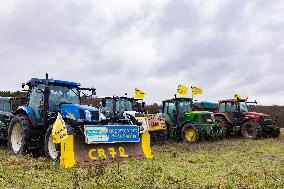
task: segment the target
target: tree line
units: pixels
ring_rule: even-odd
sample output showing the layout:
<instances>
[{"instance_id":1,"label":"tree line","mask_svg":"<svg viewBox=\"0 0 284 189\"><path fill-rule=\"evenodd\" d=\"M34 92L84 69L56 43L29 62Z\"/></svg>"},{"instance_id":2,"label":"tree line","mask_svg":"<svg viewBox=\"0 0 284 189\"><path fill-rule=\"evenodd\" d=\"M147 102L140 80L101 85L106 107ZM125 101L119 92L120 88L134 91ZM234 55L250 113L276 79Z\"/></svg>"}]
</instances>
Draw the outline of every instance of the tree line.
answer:
<instances>
[{"instance_id":1,"label":"tree line","mask_svg":"<svg viewBox=\"0 0 284 189\"><path fill-rule=\"evenodd\" d=\"M259 112L271 115L274 118L272 119L276 119L280 126L284 127L284 106L279 106L275 105L271 106L264 106L257 105L254 109L255 112ZM26 97L28 93L19 91L14 92L8 91L0 91L0 97L19 97L17 98ZM147 105L145 107L145 112L150 114L154 114L158 113L162 110L162 106L155 103L153 104ZM95 107L99 107L100 103L100 100L97 98L82 98L81 101L82 104L86 104L91 105Z\"/></svg>"}]
</instances>

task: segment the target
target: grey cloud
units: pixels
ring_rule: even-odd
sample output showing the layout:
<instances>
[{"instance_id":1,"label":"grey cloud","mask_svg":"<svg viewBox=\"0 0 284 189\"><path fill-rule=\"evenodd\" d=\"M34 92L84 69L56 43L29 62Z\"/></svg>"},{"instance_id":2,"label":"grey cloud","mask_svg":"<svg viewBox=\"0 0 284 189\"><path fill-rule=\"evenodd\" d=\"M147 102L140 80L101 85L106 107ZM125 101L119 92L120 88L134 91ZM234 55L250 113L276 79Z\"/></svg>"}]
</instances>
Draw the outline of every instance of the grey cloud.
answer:
<instances>
[{"instance_id":1,"label":"grey cloud","mask_svg":"<svg viewBox=\"0 0 284 189\"><path fill-rule=\"evenodd\" d=\"M171 97L179 83L185 81L199 85L206 91L199 99L216 100L220 98L231 97L233 91L246 95L263 98L263 104L284 104L284 98L280 95L284 93L283 83L284 59L283 51L284 45L284 20L275 21L274 13L283 14L278 7L283 6L281 1L226 1L218 7L216 13L208 17L203 16L207 8L198 6L192 1L170 1L165 5L151 6L145 1L138 11L129 10L128 15L119 17L115 14L114 23L110 23L104 16L99 14L91 3L87 1L39 1L32 0L18 2L9 17L0 19L0 62L1 68L0 81L0 89L15 90L20 88L20 83L32 77L43 76L45 72L49 72L55 78L78 81L87 86L96 86L99 95L108 95L130 93L134 87L141 87L146 91L149 102L159 102L164 98ZM146 62L142 65L125 56L116 45L116 54L109 52L117 39L126 39L133 29L138 33L139 40L134 39L127 43L138 43L145 40L152 44L157 62ZM179 40L167 41L168 37L178 30L185 35ZM178 55L172 54L165 46L170 49L175 47ZM204 31L208 31L208 35L200 35Z\"/></svg>"},{"instance_id":2,"label":"grey cloud","mask_svg":"<svg viewBox=\"0 0 284 189\"><path fill-rule=\"evenodd\" d=\"M169 32L176 28L182 28L186 30L189 30L193 28L198 27L199 24L198 21L199 16L198 11L194 5L191 1L177 0L179 1L172 1L166 6L165 7L162 15L158 21L160 28L162 33Z\"/></svg>"}]
</instances>

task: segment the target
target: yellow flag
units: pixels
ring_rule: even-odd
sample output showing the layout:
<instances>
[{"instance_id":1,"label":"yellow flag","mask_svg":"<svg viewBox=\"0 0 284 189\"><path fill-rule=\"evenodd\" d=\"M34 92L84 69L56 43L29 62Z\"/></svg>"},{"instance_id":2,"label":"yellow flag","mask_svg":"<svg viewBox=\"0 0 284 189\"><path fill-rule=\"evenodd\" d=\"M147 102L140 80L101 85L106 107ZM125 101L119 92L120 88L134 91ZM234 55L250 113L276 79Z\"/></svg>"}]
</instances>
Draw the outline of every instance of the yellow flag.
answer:
<instances>
[{"instance_id":1,"label":"yellow flag","mask_svg":"<svg viewBox=\"0 0 284 189\"><path fill-rule=\"evenodd\" d=\"M188 87L182 85L178 85L177 93L182 95L186 95L188 91Z\"/></svg>"},{"instance_id":2,"label":"yellow flag","mask_svg":"<svg viewBox=\"0 0 284 189\"><path fill-rule=\"evenodd\" d=\"M53 142L56 144L60 143L66 139L68 134L67 132L67 128L63 119L60 113L59 112L56 120L53 126L52 132Z\"/></svg>"},{"instance_id":3,"label":"yellow flag","mask_svg":"<svg viewBox=\"0 0 284 189\"><path fill-rule=\"evenodd\" d=\"M203 92L204 91L200 88L194 87L193 86L191 87L192 91L192 96L194 96L198 94L202 94Z\"/></svg>"},{"instance_id":4,"label":"yellow flag","mask_svg":"<svg viewBox=\"0 0 284 189\"><path fill-rule=\"evenodd\" d=\"M234 96L234 101L239 101L241 98L239 94L235 93Z\"/></svg>"},{"instance_id":5,"label":"yellow flag","mask_svg":"<svg viewBox=\"0 0 284 189\"><path fill-rule=\"evenodd\" d=\"M134 90L135 98L138 99L143 99L145 95L145 92L138 88L135 88Z\"/></svg>"}]
</instances>

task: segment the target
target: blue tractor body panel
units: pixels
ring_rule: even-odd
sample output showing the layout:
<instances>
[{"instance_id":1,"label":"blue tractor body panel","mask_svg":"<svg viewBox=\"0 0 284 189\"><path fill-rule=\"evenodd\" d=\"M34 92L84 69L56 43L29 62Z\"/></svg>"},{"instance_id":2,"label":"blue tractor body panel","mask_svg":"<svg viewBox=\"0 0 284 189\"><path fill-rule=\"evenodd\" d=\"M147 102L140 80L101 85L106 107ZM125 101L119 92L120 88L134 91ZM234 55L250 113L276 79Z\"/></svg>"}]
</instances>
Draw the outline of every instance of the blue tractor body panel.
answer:
<instances>
[{"instance_id":1,"label":"blue tractor body panel","mask_svg":"<svg viewBox=\"0 0 284 189\"><path fill-rule=\"evenodd\" d=\"M36 117L35 116L34 112L31 106L20 106L17 108L17 112L18 110L22 110L26 112L28 116L32 117Z\"/></svg>"},{"instance_id":2,"label":"blue tractor body panel","mask_svg":"<svg viewBox=\"0 0 284 189\"><path fill-rule=\"evenodd\" d=\"M60 107L61 113L63 118L66 118L78 121L79 120L80 120L85 123L96 124L100 123L100 121L99 114L100 114L99 110L93 107L84 105L74 104L62 104Z\"/></svg>"}]
</instances>

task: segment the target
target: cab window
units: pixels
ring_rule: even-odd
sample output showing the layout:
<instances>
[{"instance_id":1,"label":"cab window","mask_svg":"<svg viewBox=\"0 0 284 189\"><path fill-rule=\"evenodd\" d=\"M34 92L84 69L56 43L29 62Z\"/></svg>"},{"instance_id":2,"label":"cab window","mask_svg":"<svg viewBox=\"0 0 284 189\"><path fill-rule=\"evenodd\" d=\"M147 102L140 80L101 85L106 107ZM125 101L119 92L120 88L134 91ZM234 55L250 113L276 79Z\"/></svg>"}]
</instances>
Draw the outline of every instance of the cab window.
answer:
<instances>
[{"instance_id":1,"label":"cab window","mask_svg":"<svg viewBox=\"0 0 284 189\"><path fill-rule=\"evenodd\" d=\"M228 112L237 112L237 107L235 102L228 102L226 106L227 113Z\"/></svg>"},{"instance_id":2,"label":"cab window","mask_svg":"<svg viewBox=\"0 0 284 189\"><path fill-rule=\"evenodd\" d=\"M225 107L227 107L225 105L227 104L225 103L220 103L219 106L219 112L226 112L226 111Z\"/></svg>"}]
</instances>

